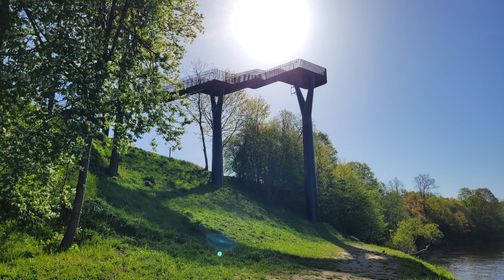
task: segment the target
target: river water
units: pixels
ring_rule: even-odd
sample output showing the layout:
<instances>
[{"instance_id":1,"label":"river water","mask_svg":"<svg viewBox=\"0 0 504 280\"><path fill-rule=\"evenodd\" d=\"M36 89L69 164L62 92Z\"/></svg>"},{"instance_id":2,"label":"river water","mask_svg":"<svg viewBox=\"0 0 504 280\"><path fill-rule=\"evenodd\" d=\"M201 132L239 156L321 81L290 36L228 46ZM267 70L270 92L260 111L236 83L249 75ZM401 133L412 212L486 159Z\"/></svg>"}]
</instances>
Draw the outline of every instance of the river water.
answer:
<instances>
[{"instance_id":1,"label":"river water","mask_svg":"<svg viewBox=\"0 0 504 280\"><path fill-rule=\"evenodd\" d=\"M445 249L436 249L430 250L424 255L420 257L432 263L440 265L446 268L454 274L460 279L465 280L481 279L504 280L504 244L488 244L484 246L461 247Z\"/></svg>"}]
</instances>

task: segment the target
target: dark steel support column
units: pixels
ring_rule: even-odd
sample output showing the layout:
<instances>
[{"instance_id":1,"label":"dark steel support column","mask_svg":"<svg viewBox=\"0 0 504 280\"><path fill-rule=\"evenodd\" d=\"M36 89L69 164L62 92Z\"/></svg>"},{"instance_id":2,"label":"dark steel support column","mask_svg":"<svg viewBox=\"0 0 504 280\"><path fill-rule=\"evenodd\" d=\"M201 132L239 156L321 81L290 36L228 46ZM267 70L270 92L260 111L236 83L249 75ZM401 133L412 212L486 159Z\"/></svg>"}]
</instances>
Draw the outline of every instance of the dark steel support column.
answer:
<instances>
[{"instance_id":1,"label":"dark steel support column","mask_svg":"<svg viewBox=\"0 0 504 280\"><path fill-rule=\"evenodd\" d=\"M318 191L317 185L316 172L314 148L314 142L312 122L311 113L312 115L313 95L314 89L312 88L308 89L306 101L299 87L295 86L296 93L302 116L303 136L304 171L304 178L306 198L306 203L308 219L311 221L317 221L319 218Z\"/></svg>"},{"instance_id":2,"label":"dark steel support column","mask_svg":"<svg viewBox=\"0 0 504 280\"><path fill-rule=\"evenodd\" d=\"M224 96L222 95L210 95L212 115L212 168L211 177L212 183L218 186L223 186L223 156L222 133L222 112L223 100Z\"/></svg>"}]
</instances>

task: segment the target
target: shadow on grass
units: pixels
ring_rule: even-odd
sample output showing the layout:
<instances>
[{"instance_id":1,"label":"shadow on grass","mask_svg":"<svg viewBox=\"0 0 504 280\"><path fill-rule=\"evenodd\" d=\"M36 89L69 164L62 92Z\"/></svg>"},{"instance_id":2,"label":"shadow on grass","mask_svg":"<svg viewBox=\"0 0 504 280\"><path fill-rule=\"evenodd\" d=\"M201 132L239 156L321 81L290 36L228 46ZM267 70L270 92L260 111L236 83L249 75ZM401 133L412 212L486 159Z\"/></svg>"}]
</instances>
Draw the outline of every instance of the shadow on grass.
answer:
<instances>
[{"instance_id":1,"label":"shadow on grass","mask_svg":"<svg viewBox=\"0 0 504 280\"><path fill-rule=\"evenodd\" d=\"M97 176L97 191L102 199L111 206L109 211L118 211L124 213L116 213L114 219L105 221L114 229L113 234L126 237L125 242L134 247L145 248L162 252L177 258L181 258L204 265L214 264L240 268L248 268L256 266L263 267L259 270L268 270L280 272L287 266L292 266L292 257L275 251L252 248L240 244L233 250L225 251L224 258L217 257L216 250L206 245L205 238L207 234L217 232L212 229L191 221L187 216L174 211L162 202L168 197L173 198L193 194L204 194L219 189L211 184L202 185L192 189L167 192L163 192L158 196L152 193L123 187L112 179ZM84 224L92 228L97 227L84 220ZM89 218L93 219L94 215L84 215L84 219Z\"/></svg>"},{"instance_id":2,"label":"shadow on grass","mask_svg":"<svg viewBox=\"0 0 504 280\"><path fill-rule=\"evenodd\" d=\"M219 189L211 184L203 185L191 189L166 192L148 192L122 187L113 179L97 176L98 193L105 201L116 209L120 209L125 213L120 215L127 221L113 225L117 234L129 237L128 241L130 245L164 252L175 257L182 258L204 265L213 264L241 268L259 266L259 270L268 271L273 274L285 273L284 269L295 266L294 270L311 270L315 269L383 279L398 278L398 266L394 266L398 260L391 256L361 249L351 246L335 237L324 224L313 224L316 230L313 238L320 237L346 250L351 256L347 259L325 259L303 258L271 250L259 249L240 244L236 249L225 253L225 258L216 257L214 250L205 244L205 235L215 231L200 224L193 222L186 216L174 211L164 204L163 200L194 194L205 194ZM425 273L419 274L428 278L435 278L429 270L425 269ZM383 257L368 259L368 255L377 255ZM409 259L412 267L419 264Z\"/></svg>"},{"instance_id":3,"label":"shadow on grass","mask_svg":"<svg viewBox=\"0 0 504 280\"><path fill-rule=\"evenodd\" d=\"M269 213L274 215L278 221L304 235L311 235L315 238L319 237L341 248L346 251L341 258L334 259L304 258L293 256L297 263L301 264L306 267L335 272L341 272L350 273L357 276L368 277L375 279L390 279L395 278L406 279L445 279L443 276L430 269L420 262L410 258L394 256L385 253L385 251L379 252L358 247L352 245L328 230L328 225L321 223L313 223L301 218L297 215L295 219L289 217L295 215L289 209L280 215L275 215L279 213L278 207L265 201L256 193L245 187L237 187L243 183L234 178L228 178L229 182L242 194L262 207L268 210ZM306 229L315 229L315 231L309 231Z\"/></svg>"},{"instance_id":4,"label":"shadow on grass","mask_svg":"<svg viewBox=\"0 0 504 280\"><path fill-rule=\"evenodd\" d=\"M279 210L243 188L237 188L241 194L267 210L271 218L305 235L309 235L315 238L322 238L345 250L348 255L340 259L327 259L304 258L266 249L258 249L241 244L234 250L225 253L225 258L217 258L212 249L205 245L205 235L215 231L196 222L192 222L189 217L171 209L166 204L167 200L194 194L202 195L219 189L211 184L202 184L187 188L177 188L169 185L164 189L134 189L121 186L119 179L106 177L106 162L99 154L95 154L91 170L96 176L97 194L115 211L114 218L108 221L116 234L128 237L127 241L130 245L164 252L172 256L189 260L204 265L212 264L230 266L238 268L260 266L260 270L273 274L292 271L282 271L294 265L298 269L312 270L316 269L339 273L346 273L356 276L371 277L377 279L397 278L406 276L411 279L413 277L433 279L440 278L422 264L410 259L400 258L355 247L339 239L322 224L315 224L295 217L292 213L278 215ZM182 168L176 172L169 170L164 171L171 175L168 179L182 172L191 178L196 178L206 174L196 168ZM170 168L167 159L156 159L156 164L151 163L140 167L144 169L156 165L156 169ZM125 162L138 160L139 153L143 155L145 161L152 160L147 154L136 151L134 157L125 157ZM235 186L239 186L235 179L226 177L226 183ZM235 211L239 205L230 205L228 211ZM125 165L139 171L140 165ZM157 170L151 174L157 176L161 172ZM307 224L316 230L307 230Z\"/></svg>"}]
</instances>

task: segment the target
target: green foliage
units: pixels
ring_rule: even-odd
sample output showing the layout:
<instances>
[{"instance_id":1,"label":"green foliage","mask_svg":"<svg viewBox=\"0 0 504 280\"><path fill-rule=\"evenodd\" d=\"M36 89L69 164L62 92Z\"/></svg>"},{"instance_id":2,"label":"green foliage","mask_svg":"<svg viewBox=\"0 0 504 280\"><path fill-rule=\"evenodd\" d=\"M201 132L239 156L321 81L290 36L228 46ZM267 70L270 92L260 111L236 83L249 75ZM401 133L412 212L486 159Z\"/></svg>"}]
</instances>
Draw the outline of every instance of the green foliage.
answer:
<instances>
[{"instance_id":1,"label":"green foliage","mask_svg":"<svg viewBox=\"0 0 504 280\"><path fill-rule=\"evenodd\" d=\"M182 112L178 106L168 102L178 98L174 92L166 89L167 84L178 89L178 69L186 47L202 29L202 16L196 11L197 3L193 0L169 1L143 0L95 1L23 1L14 0L6 2L5 19L0 52L0 184L0 219L15 218L27 226L43 228L69 206L67 180L68 169L78 167L79 177L76 186L74 205L68 228L74 229L77 225L85 187L89 157L86 152L93 138L97 138L101 129L116 116L115 134L119 136L113 145L117 148L155 126L167 141L177 140L183 132L179 118ZM73 237L74 230L68 230L63 247L68 247Z\"/></svg>"},{"instance_id":2,"label":"green foliage","mask_svg":"<svg viewBox=\"0 0 504 280\"><path fill-rule=\"evenodd\" d=\"M466 188L462 188L459 193L459 198L467 209L469 210L471 219L474 225L473 234L481 238L502 238L504 231L504 211L503 204L498 201L491 191L485 188L480 188L472 190Z\"/></svg>"},{"instance_id":3,"label":"green foliage","mask_svg":"<svg viewBox=\"0 0 504 280\"><path fill-rule=\"evenodd\" d=\"M406 234L410 229L399 230L400 221L407 221L414 218L424 223L430 223L436 225L443 234L444 242L456 243L461 242L477 242L483 240L494 240L501 239L503 235L504 210L502 205L488 189L480 189L472 190L465 188L461 189L458 199L445 198L437 195L426 193L424 198L420 192L407 192L398 188L391 188L382 190L385 219L388 224L389 231L395 232L389 241L393 243L395 238L396 247L401 247L409 250L419 243L413 233Z\"/></svg>"},{"instance_id":4,"label":"green foliage","mask_svg":"<svg viewBox=\"0 0 504 280\"><path fill-rule=\"evenodd\" d=\"M397 228L400 221L407 219L409 216L408 211L405 206L403 202L403 192L399 190L390 188L383 188L381 196L381 201L383 209L384 219L387 225L387 238L389 241L391 233Z\"/></svg>"},{"instance_id":5,"label":"green foliage","mask_svg":"<svg viewBox=\"0 0 504 280\"><path fill-rule=\"evenodd\" d=\"M316 161L317 181L318 187L322 193L333 183L334 178L333 173L336 166L338 160L337 156L337 152L330 140L327 134L319 131L314 132L315 155Z\"/></svg>"},{"instance_id":6,"label":"green foliage","mask_svg":"<svg viewBox=\"0 0 504 280\"><path fill-rule=\"evenodd\" d=\"M334 179L332 185L321 192L321 210L323 219L341 231L347 234L353 235L363 240L378 242L383 240L385 229L385 224L383 215L383 211L380 204L380 195L378 185L373 185L376 180L373 175L369 175L363 176L362 170L370 170L366 165L355 163L349 163L347 164L338 164L334 171Z\"/></svg>"},{"instance_id":7,"label":"green foliage","mask_svg":"<svg viewBox=\"0 0 504 280\"><path fill-rule=\"evenodd\" d=\"M424 223L421 219L417 218L410 218L400 222L397 228L392 237L391 243L393 247L402 251L409 253L414 253L417 249L417 245L425 245L435 243L439 241L443 237L443 233L439 229L438 224L428 223Z\"/></svg>"},{"instance_id":8,"label":"green foliage","mask_svg":"<svg viewBox=\"0 0 504 280\"><path fill-rule=\"evenodd\" d=\"M304 202L303 179L303 165L302 142L299 136L301 132L300 119L292 113L283 110L278 117L269 122L266 122L265 106L261 105L263 101L251 99L251 103L259 103L248 108L258 108L259 112L254 112L250 109L249 115L245 120L245 125L230 141L226 149L226 156L228 164L228 169L235 173L238 178L244 181L253 183L261 188L261 193L270 201L284 202L294 208L303 209Z\"/></svg>"},{"instance_id":9,"label":"green foliage","mask_svg":"<svg viewBox=\"0 0 504 280\"><path fill-rule=\"evenodd\" d=\"M113 158L118 161L117 151L124 153L125 148L143 134L154 128L163 139L177 148L180 144L180 139L189 120L184 113L185 101L181 100L175 101L179 97L174 93L179 86L178 78L180 62L185 52L185 43L191 42L202 29L201 23L202 17L196 10L196 2L191 0L173 2L169 4L161 1L138 1L133 5L129 5L125 2L124 7L129 11L123 23L127 36L118 42L116 50L118 57L116 63L109 69L109 78L104 85L104 90L108 95L107 105L113 108L104 114L106 120L104 125L114 125ZM114 169L111 175L117 175ZM168 84L171 90L166 89Z\"/></svg>"},{"instance_id":10,"label":"green foliage","mask_svg":"<svg viewBox=\"0 0 504 280\"><path fill-rule=\"evenodd\" d=\"M428 216L431 221L438 224L443 233L448 237L455 238L461 238L472 231L474 226L470 215L470 211L460 200L444 198L439 196L429 196L426 203Z\"/></svg>"},{"instance_id":11,"label":"green foliage","mask_svg":"<svg viewBox=\"0 0 504 280\"><path fill-rule=\"evenodd\" d=\"M252 182L261 189L259 193L268 200L283 204L302 213L304 209L305 201L303 185L303 150L301 135L301 121L294 114L284 111L276 118L267 123L264 111L258 110L258 114L252 114L245 120L246 124L243 129L239 131L227 147L226 153L229 169L240 179L246 182ZM320 193L322 219L347 234L354 235L363 240L377 242L383 240L385 229L383 210L380 205L380 185L371 170L366 164L355 162L337 165L337 153L327 135L317 131L314 135L317 173L317 177Z\"/></svg>"},{"instance_id":12,"label":"green foliage","mask_svg":"<svg viewBox=\"0 0 504 280\"><path fill-rule=\"evenodd\" d=\"M31 103L20 92L18 98L0 98L0 220L16 219L20 227L31 228L32 232L47 230L46 226L56 218L68 206L71 196L68 184L70 183L68 166L73 166L73 160L70 154L72 146L65 143L68 139L64 134L58 121L47 117L47 113L39 107Z\"/></svg>"}]
</instances>

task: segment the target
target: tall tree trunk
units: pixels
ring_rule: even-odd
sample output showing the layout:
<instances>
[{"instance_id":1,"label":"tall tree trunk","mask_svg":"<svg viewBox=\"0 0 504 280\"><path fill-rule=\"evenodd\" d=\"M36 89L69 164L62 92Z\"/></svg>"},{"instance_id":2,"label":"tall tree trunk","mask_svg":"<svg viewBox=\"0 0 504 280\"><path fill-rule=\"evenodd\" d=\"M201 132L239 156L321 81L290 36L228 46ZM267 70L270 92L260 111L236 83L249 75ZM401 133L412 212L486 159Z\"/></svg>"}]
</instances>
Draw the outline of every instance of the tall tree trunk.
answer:
<instances>
[{"instance_id":1,"label":"tall tree trunk","mask_svg":"<svg viewBox=\"0 0 504 280\"><path fill-rule=\"evenodd\" d=\"M118 176L118 171L120 160L120 156L118 150L118 137L117 133L114 133L113 143L109 166L108 171L109 176L114 177L114 176Z\"/></svg>"},{"instance_id":2,"label":"tall tree trunk","mask_svg":"<svg viewBox=\"0 0 504 280\"><path fill-rule=\"evenodd\" d=\"M86 143L86 149L85 153L80 161L79 166L79 174L78 181L76 187L76 192L73 204L72 212L67 227L64 237L60 245L60 250L67 250L71 245L75 236L78 225L79 225L81 212L83 204L84 198L85 189L89 167L91 155L92 141L92 137L88 136Z\"/></svg>"},{"instance_id":3,"label":"tall tree trunk","mask_svg":"<svg viewBox=\"0 0 504 280\"><path fill-rule=\"evenodd\" d=\"M116 123L114 129L114 134L112 146L112 150L110 158L108 172L109 176L118 176L118 170L120 162L120 155L118 150L119 148L119 142L123 134L123 128L124 116L122 106L119 101L117 104L117 108Z\"/></svg>"},{"instance_id":4,"label":"tall tree trunk","mask_svg":"<svg viewBox=\"0 0 504 280\"><path fill-rule=\"evenodd\" d=\"M208 171L208 159L206 146L204 134L203 128L201 122L199 124L200 129L201 139L203 147L204 158L205 162L205 170Z\"/></svg>"},{"instance_id":5,"label":"tall tree trunk","mask_svg":"<svg viewBox=\"0 0 504 280\"><path fill-rule=\"evenodd\" d=\"M198 100L198 111L199 117L198 124L200 129L201 139L201 143L203 143L203 154L205 157L205 170L208 171L208 156L206 150L205 136L205 132L203 130L203 112L201 112L202 108L201 107L201 93L199 93Z\"/></svg>"},{"instance_id":6,"label":"tall tree trunk","mask_svg":"<svg viewBox=\"0 0 504 280\"><path fill-rule=\"evenodd\" d=\"M208 159L206 146L204 130L203 125L203 114L202 109L203 111L202 104L201 93L198 93L198 122L201 138L202 143L203 147L203 151L205 163L205 170L208 171Z\"/></svg>"}]
</instances>

